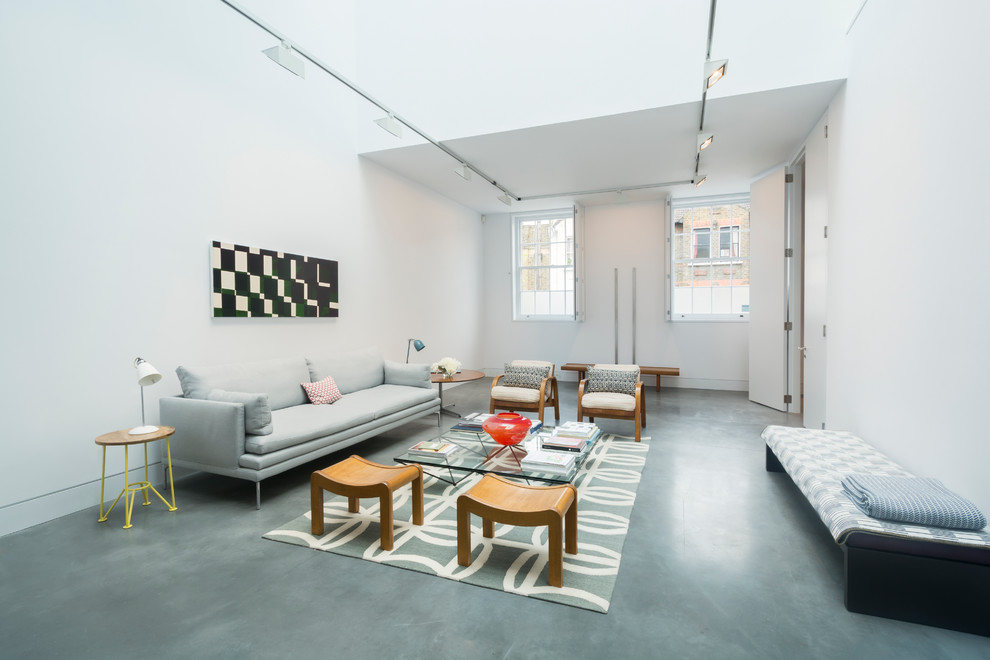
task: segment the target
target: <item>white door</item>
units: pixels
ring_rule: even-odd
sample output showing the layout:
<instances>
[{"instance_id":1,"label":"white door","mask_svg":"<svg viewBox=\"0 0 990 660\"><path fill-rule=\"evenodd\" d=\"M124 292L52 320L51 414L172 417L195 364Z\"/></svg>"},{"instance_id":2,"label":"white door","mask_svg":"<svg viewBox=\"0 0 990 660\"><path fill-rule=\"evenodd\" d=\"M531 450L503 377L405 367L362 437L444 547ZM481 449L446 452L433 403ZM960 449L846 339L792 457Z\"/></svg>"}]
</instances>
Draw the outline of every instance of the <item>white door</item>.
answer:
<instances>
[{"instance_id":1,"label":"white door","mask_svg":"<svg viewBox=\"0 0 990 660\"><path fill-rule=\"evenodd\" d=\"M826 361L827 327L826 323L827 271L828 178L827 115L822 118L809 138L805 148L804 279L804 373L803 390L804 394L803 423L806 428L815 429L825 428L826 416Z\"/></svg>"},{"instance_id":2,"label":"white door","mask_svg":"<svg viewBox=\"0 0 990 660\"><path fill-rule=\"evenodd\" d=\"M785 233L786 209L785 168L781 167L750 185L750 300L749 325L749 400L785 412L786 357L785 315L786 311L786 286Z\"/></svg>"}]
</instances>

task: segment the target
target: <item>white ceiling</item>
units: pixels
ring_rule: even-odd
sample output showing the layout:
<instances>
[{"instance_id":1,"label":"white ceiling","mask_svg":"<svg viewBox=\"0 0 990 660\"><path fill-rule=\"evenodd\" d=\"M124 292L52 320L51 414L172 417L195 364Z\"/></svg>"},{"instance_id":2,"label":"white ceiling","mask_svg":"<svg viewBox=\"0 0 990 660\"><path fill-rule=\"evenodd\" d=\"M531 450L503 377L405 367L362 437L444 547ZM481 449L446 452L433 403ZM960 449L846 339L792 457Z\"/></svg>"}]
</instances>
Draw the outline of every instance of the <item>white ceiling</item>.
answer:
<instances>
[{"instance_id":1,"label":"white ceiling","mask_svg":"<svg viewBox=\"0 0 990 660\"><path fill-rule=\"evenodd\" d=\"M711 100L707 103L705 127L716 135L714 143L702 153L700 171L710 178L700 189L690 184L578 196L566 194L547 199L544 195L645 185L690 180L694 174L696 138L701 101L608 116L444 141L445 145L497 181L517 197L542 197L513 203L512 210L530 210L567 205L577 200L584 205L608 204L661 198L667 194L688 196L748 191L749 183L761 173L792 158L843 81L830 81ZM481 213L506 213L507 207L495 198L501 193L477 175L468 182L452 173L458 162L430 143L365 153L364 157Z\"/></svg>"},{"instance_id":2,"label":"white ceiling","mask_svg":"<svg viewBox=\"0 0 990 660\"><path fill-rule=\"evenodd\" d=\"M377 2L305 0L236 0L303 48L324 60L381 102L520 197L687 180L694 175L695 138L700 117L702 71L707 39L709 1L627 0L618 4L595 0L502 0L496 8L479 0L381 0ZM687 186L515 202L512 210L550 208L576 201L588 205L657 198L746 191L753 177L791 158L824 111L846 75L846 32L865 0L718 0L711 58L729 58L728 75L709 91L704 128L716 134L715 143L702 154L701 171L710 177L702 188ZM362 156L483 214L509 210L495 198L501 193L477 175L468 183L451 172L458 162L409 131L399 140L372 124L384 112L358 99L356 137Z\"/></svg>"}]
</instances>

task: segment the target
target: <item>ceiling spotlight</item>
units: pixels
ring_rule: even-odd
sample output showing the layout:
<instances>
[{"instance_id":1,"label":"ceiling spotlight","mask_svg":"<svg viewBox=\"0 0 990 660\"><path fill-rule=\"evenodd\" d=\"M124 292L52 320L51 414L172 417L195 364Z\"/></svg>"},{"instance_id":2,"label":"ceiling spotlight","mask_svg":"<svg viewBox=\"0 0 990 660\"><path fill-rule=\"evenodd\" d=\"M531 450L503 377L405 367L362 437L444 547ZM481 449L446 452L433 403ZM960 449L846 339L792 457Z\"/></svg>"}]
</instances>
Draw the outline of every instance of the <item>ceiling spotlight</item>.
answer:
<instances>
[{"instance_id":1,"label":"ceiling spotlight","mask_svg":"<svg viewBox=\"0 0 990 660\"><path fill-rule=\"evenodd\" d=\"M710 146L713 141L713 133L697 133L697 151L700 152Z\"/></svg>"},{"instance_id":2,"label":"ceiling spotlight","mask_svg":"<svg viewBox=\"0 0 990 660\"><path fill-rule=\"evenodd\" d=\"M472 174L471 170L466 163L462 163L453 170L453 172L467 181L471 181Z\"/></svg>"},{"instance_id":3,"label":"ceiling spotlight","mask_svg":"<svg viewBox=\"0 0 990 660\"><path fill-rule=\"evenodd\" d=\"M711 61L709 60L705 62L704 72L706 89L711 87L725 75L728 61L726 58L721 60Z\"/></svg>"},{"instance_id":4,"label":"ceiling spotlight","mask_svg":"<svg viewBox=\"0 0 990 660\"><path fill-rule=\"evenodd\" d=\"M262 52L278 64L296 75L303 78L305 77L304 62L294 54L290 45L283 40L279 45L271 48L265 49Z\"/></svg>"},{"instance_id":5,"label":"ceiling spotlight","mask_svg":"<svg viewBox=\"0 0 990 660\"><path fill-rule=\"evenodd\" d=\"M388 132L399 138L402 138L402 125L391 112L385 117L375 120L375 123Z\"/></svg>"},{"instance_id":6,"label":"ceiling spotlight","mask_svg":"<svg viewBox=\"0 0 990 660\"><path fill-rule=\"evenodd\" d=\"M692 182L697 188L707 181L707 174L696 174L694 178L693 177Z\"/></svg>"},{"instance_id":7,"label":"ceiling spotlight","mask_svg":"<svg viewBox=\"0 0 990 660\"><path fill-rule=\"evenodd\" d=\"M503 203L508 206L512 206L513 199L508 193L504 193L504 194L500 196L499 195L497 199Z\"/></svg>"}]
</instances>

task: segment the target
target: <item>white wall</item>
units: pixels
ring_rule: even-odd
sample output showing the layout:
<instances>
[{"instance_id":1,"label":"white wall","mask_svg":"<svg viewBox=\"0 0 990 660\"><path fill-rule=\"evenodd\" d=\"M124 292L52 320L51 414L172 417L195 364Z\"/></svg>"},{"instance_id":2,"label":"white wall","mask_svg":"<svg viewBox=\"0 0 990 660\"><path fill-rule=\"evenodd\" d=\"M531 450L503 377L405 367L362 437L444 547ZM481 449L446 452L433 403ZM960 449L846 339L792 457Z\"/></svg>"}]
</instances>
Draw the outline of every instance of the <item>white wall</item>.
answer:
<instances>
[{"instance_id":1,"label":"white wall","mask_svg":"<svg viewBox=\"0 0 990 660\"><path fill-rule=\"evenodd\" d=\"M847 86L830 108L828 351L827 426L853 430L919 475L936 477L990 512L990 483L985 475L990 456L985 409L990 357L986 345L990 323L986 289L986 271L980 240L986 221L982 193L986 186L990 131L985 116L990 94L970 64L984 57L984 27L990 19L990 4L959 1L940 3L871 0L850 34L851 61Z\"/></svg>"},{"instance_id":2,"label":"white wall","mask_svg":"<svg viewBox=\"0 0 990 660\"><path fill-rule=\"evenodd\" d=\"M546 359L560 365L568 361L613 362L615 358L615 300L614 269L619 268L619 362L632 360L632 267L636 268L637 309L636 361L643 365L680 367L681 378L664 378L664 385L717 389L746 390L748 374L748 335L746 323L673 323L665 321L665 210L663 202L594 206L585 208L586 314L584 322L546 322L512 321L511 214L488 215L484 227L485 256L484 367L497 374L510 359ZM576 379L573 372L558 373L562 380Z\"/></svg>"},{"instance_id":3,"label":"white wall","mask_svg":"<svg viewBox=\"0 0 990 660\"><path fill-rule=\"evenodd\" d=\"M408 337L422 338L428 347L416 357L425 362L453 353L469 365L479 361L481 266L475 259L456 260L456 278L438 255L481 253L480 216L356 157L353 94L310 67L306 80L291 75L259 52L275 42L220 2L136 3L116 0L88 3L49 1L0 4L0 43L5 102L0 106L0 180L5 252L0 271L7 293L2 333L4 453L0 475L0 535L98 503L101 452L92 440L103 432L135 425L141 416L132 358L142 355L165 374L163 381L145 391L149 422L158 421L158 398L179 392L175 366L317 353L376 345L388 359L403 360ZM212 319L209 246L214 239L339 260L340 315L339 319ZM335 28L330 44L343 62L353 57L352 29L314 15ZM120 450L111 452L112 487L119 489L123 462ZM457 300L458 314L436 314Z\"/></svg>"}]
</instances>

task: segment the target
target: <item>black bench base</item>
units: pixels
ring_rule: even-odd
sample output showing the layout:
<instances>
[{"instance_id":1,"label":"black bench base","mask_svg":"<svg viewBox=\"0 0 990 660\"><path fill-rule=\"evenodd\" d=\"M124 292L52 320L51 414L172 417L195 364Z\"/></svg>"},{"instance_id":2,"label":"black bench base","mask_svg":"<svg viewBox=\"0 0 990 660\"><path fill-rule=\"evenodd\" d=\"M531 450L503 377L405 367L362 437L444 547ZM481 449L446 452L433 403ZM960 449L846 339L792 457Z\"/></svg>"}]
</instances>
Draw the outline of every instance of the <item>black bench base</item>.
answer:
<instances>
[{"instance_id":1,"label":"black bench base","mask_svg":"<svg viewBox=\"0 0 990 660\"><path fill-rule=\"evenodd\" d=\"M845 569L845 606L848 611L927 625L990 637L990 618L986 613L986 594L990 592L990 553L983 549L853 532L843 545ZM766 446L766 471L784 472L784 468L770 448Z\"/></svg>"}]
</instances>

